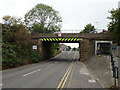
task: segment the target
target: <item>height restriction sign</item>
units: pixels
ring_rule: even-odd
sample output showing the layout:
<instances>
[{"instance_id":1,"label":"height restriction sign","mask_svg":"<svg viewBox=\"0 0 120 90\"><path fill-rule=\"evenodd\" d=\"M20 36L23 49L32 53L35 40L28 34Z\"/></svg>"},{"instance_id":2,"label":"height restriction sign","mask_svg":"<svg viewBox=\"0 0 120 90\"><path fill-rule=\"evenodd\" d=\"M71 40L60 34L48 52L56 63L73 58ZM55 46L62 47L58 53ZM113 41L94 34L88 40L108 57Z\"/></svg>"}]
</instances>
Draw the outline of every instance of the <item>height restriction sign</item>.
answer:
<instances>
[{"instance_id":1,"label":"height restriction sign","mask_svg":"<svg viewBox=\"0 0 120 90\"><path fill-rule=\"evenodd\" d=\"M63 35L60 33L58 33L58 37L61 37Z\"/></svg>"}]
</instances>

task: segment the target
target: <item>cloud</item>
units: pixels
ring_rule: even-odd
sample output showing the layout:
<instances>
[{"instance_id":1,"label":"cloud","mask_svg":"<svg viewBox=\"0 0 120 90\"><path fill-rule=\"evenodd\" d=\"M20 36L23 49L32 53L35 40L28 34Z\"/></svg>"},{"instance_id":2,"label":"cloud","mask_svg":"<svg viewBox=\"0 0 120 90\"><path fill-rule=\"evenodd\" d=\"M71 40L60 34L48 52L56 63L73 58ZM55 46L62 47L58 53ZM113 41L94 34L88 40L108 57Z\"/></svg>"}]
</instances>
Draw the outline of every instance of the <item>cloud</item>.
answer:
<instances>
[{"instance_id":1,"label":"cloud","mask_svg":"<svg viewBox=\"0 0 120 90\"><path fill-rule=\"evenodd\" d=\"M26 13L31 9L38 3L43 3L53 7L53 8L59 12L62 18L63 22L63 29L83 29L86 24L91 23L95 24L96 20L99 24L99 28L106 28L106 26L108 22L106 18L109 15L108 10L111 10L113 8L118 7L117 2L120 0L1 0L0 7L0 12L1 10L0 17L0 21L3 21L1 20L4 15L9 15L13 16L24 17L25 13Z\"/></svg>"},{"instance_id":2,"label":"cloud","mask_svg":"<svg viewBox=\"0 0 120 90\"><path fill-rule=\"evenodd\" d=\"M118 6L118 1L120 0L1 0L0 3L0 22L2 22L2 17L5 15L9 15L13 16L24 17L24 14L28 12L31 9L38 3L43 3L53 7L53 8L59 12L62 17L63 21L63 25L62 29L65 30L65 29L70 30L79 30L83 29L86 24L91 23L97 27L95 28L106 28L104 29L108 28L106 27L109 22L107 19L108 14L109 16L108 10L111 10L113 8L117 8ZM78 44L67 44L73 47L76 46L77 48ZM94 23L97 22L98 22L98 24Z\"/></svg>"}]
</instances>

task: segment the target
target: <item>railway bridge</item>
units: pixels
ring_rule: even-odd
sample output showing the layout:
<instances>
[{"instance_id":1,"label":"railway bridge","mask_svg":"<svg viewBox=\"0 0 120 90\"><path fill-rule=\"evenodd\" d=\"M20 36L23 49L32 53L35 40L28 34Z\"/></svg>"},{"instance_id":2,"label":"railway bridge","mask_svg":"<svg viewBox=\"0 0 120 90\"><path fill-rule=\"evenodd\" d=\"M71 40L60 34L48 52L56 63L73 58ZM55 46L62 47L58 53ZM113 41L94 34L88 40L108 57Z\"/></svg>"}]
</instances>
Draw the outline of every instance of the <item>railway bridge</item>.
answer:
<instances>
[{"instance_id":1,"label":"railway bridge","mask_svg":"<svg viewBox=\"0 0 120 90\"><path fill-rule=\"evenodd\" d=\"M112 41L111 36L110 38L109 34L105 33L42 33L38 34L33 34L32 33L31 38L33 45L37 45L37 49L40 54L41 52L42 57L46 59L51 57L51 43L79 43L79 44L80 52L79 50L80 56L80 60L83 61L87 59L93 55L95 54L95 49L96 45L95 42L98 41Z\"/></svg>"}]
</instances>

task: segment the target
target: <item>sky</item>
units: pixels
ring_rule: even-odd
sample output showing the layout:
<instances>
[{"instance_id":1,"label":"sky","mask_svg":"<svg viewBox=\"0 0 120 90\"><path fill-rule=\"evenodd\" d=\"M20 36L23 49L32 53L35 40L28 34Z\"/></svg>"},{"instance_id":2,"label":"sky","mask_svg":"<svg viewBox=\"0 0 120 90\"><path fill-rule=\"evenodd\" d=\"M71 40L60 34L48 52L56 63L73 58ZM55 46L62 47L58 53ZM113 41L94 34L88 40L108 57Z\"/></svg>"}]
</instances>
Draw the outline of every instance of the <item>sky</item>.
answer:
<instances>
[{"instance_id":1,"label":"sky","mask_svg":"<svg viewBox=\"0 0 120 90\"><path fill-rule=\"evenodd\" d=\"M96 27L98 31L101 31L103 29L107 30L107 26L109 22L110 21L106 18L111 15L107 12L113 9L118 8L118 3L120 0L0 0L0 22L2 22L2 17L6 15L12 15L10 16L20 17L24 18L24 15L36 5L36 4L41 3L51 6L57 11L58 11L62 18L62 31L65 32L75 32L73 33L79 32L79 31L84 29L85 25L90 23ZM73 47L77 47L79 45L77 44L67 44Z\"/></svg>"}]
</instances>

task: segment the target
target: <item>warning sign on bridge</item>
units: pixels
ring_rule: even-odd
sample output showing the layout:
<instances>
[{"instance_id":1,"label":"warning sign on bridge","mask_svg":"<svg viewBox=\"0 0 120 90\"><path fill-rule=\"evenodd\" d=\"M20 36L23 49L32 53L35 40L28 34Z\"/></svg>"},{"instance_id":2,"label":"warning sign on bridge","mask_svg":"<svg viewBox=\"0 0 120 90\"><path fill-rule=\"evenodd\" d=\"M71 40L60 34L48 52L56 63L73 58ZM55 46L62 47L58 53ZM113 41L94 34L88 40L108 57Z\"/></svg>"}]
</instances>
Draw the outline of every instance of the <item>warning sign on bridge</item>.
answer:
<instances>
[{"instance_id":1,"label":"warning sign on bridge","mask_svg":"<svg viewBox=\"0 0 120 90\"><path fill-rule=\"evenodd\" d=\"M62 35L62 33L58 33L58 37L61 37Z\"/></svg>"}]
</instances>

